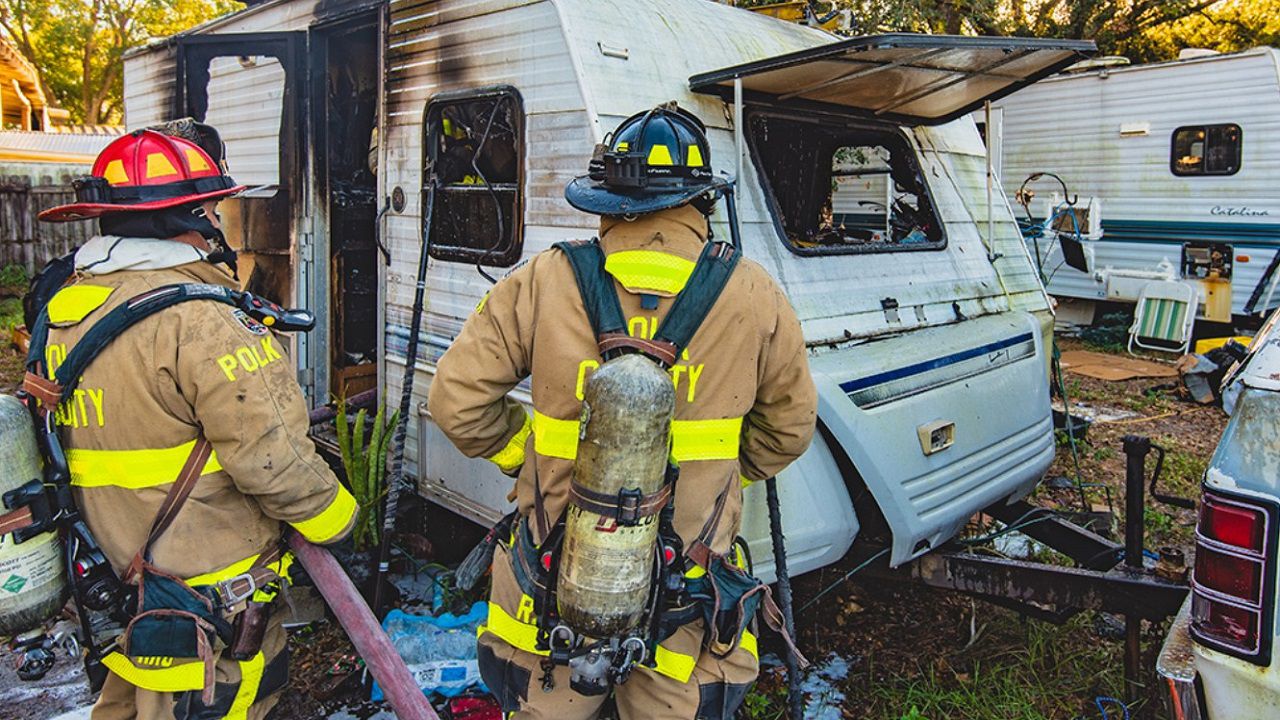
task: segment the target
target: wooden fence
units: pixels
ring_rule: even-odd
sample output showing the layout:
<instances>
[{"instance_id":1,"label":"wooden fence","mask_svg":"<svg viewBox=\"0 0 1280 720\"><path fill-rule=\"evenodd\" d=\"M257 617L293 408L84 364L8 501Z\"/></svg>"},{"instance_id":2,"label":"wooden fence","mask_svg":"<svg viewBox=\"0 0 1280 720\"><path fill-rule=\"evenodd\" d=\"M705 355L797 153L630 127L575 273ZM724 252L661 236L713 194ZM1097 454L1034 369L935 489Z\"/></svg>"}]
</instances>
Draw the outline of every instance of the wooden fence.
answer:
<instances>
[{"instance_id":1,"label":"wooden fence","mask_svg":"<svg viewBox=\"0 0 1280 720\"><path fill-rule=\"evenodd\" d=\"M38 221L37 216L42 210L75 201L71 186L52 184L49 178L41 178L36 185L27 176L0 177L0 266L15 264L24 266L30 274L38 270L49 260L67 253L89 239L97 230L97 222L46 223Z\"/></svg>"}]
</instances>

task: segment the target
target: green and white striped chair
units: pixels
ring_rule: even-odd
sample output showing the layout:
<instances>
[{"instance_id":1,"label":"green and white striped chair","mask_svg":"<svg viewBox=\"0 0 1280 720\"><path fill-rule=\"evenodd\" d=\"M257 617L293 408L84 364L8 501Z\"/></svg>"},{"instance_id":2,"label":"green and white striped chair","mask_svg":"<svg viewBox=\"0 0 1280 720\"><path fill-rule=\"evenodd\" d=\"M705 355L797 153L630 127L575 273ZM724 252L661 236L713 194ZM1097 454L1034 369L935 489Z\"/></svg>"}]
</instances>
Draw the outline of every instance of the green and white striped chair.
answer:
<instances>
[{"instance_id":1,"label":"green and white striped chair","mask_svg":"<svg viewBox=\"0 0 1280 720\"><path fill-rule=\"evenodd\" d=\"M1198 302L1196 290L1192 285L1180 282L1166 281L1151 281L1144 286L1138 298L1130 333L1128 349L1132 354L1135 347L1158 351L1186 353L1189 348Z\"/></svg>"}]
</instances>

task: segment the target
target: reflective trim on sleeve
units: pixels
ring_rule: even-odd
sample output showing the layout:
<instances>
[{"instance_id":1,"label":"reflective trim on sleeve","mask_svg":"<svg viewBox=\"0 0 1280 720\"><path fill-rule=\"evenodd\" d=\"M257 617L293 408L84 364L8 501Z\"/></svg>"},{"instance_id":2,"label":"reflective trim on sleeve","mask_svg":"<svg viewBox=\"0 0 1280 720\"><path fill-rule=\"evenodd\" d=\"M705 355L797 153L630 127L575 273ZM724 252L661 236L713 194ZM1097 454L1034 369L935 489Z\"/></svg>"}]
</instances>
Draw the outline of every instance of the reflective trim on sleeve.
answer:
<instances>
[{"instance_id":1,"label":"reflective trim on sleeve","mask_svg":"<svg viewBox=\"0 0 1280 720\"><path fill-rule=\"evenodd\" d=\"M163 663L173 663L173 657L138 658L145 662L149 660L156 662L157 667L151 668L138 667L129 657L118 651L109 653L102 658L102 664L119 677L134 686L154 692L181 692L204 689L204 663L197 661L163 666Z\"/></svg>"},{"instance_id":2,"label":"reflective trim on sleeve","mask_svg":"<svg viewBox=\"0 0 1280 720\"><path fill-rule=\"evenodd\" d=\"M537 649L538 630L536 625L524 623L511 616L498 603L488 602L488 616L486 622L477 628L477 637L487 632L492 633L511 646L523 651L544 656L549 655L549 651Z\"/></svg>"},{"instance_id":3,"label":"reflective trim on sleeve","mask_svg":"<svg viewBox=\"0 0 1280 720\"><path fill-rule=\"evenodd\" d=\"M655 652L655 671L660 674L673 679L681 683L687 683L692 674L696 664L696 657L676 652L668 649L659 644Z\"/></svg>"},{"instance_id":4,"label":"reflective trim on sleeve","mask_svg":"<svg viewBox=\"0 0 1280 720\"><path fill-rule=\"evenodd\" d=\"M677 463L690 461L738 459L739 453L739 443L743 417L706 420L673 420L672 425L672 457Z\"/></svg>"},{"instance_id":5,"label":"reflective trim on sleeve","mask_svg":"<svg viewBox=\"0 0 1280 720\"><path fill-rule=\"evenodd\" d=\"M692 273L696 263L674 254L649 250L629 250L611 253L605 259L605 270L629 290L647 290L675 295L683 289Z\"/></svg>"},{"instance_id":6,"label":"reflective trim on sleeve","mask_svg":"<svg viewBox=\"0 0 1280 720\"><path fill-rule=\"evenodd\" d=\"M534 448L536 453L544 456L575 460L579 438L580 424L578 420L562 420L547 416L535 410L533 416L532 426L535 439Z\"/></svg>"},{"instance_id":7,"label":"reflective trim on sleeve","mask_svg":"<svg viewBox=\"0 0 1280 720\"><path fill-rule=\"evenodd\" d=\"M66 455L73 485L86 488L97 487L120 487L128 489L139 489L174 483L196 444L194 440L175 447L158 449L116 450L68 449ZM212 450L201 476L223 471L220 463Z\"/></svg>"},{"instance_id":8,"label":"reflective trim on sleeve","mask_svg":"<svg viewBox=\"0 0 1280 720\"><path fill-rule=\"evenodd\" d=\"M328 506L310 519L289 523L310 542L320 544L333 540L351 525L358 509L357 501L344 486L339 485L335 496Z\"/></svg>"},{"instance_id":9,"label":"reflective trim on sleeve","mask_svg":"<svg viewBox=\"0 0 1280 720\"><path fill-rule=\"evenodd\" d=\"M509 472L518 468L525 462L525 447L527 440L533 429L533 424L529 416L525 415L524 424L500 451L489 457L488 460L492 462L505 472Z\"/></svg>"},{"instance_id":10,"label":"reflective trim on sleeve","mask_svg":"<svg viewBox=\"0 0 1280 720\"><path fill-rule=\"evenodd\" d=\"M260 651L248 660L239 662L241 677L240 684L230 708L223 720L246 720L248 711L256 699L264 669L265 663L264 654Z\"/></svg>"},{"instance_id":11,"label":"reflective trim on sleeve","mask_svg":"<svg viewBox=\"0 0 1280 720\"><path fill-rule=\"evenodd\" d=\"M54 325L78 322L105 303L115 289L110 287L82 284L63 287L48 301L47 308L49 322Z\"/></svg>"}]
</instances>

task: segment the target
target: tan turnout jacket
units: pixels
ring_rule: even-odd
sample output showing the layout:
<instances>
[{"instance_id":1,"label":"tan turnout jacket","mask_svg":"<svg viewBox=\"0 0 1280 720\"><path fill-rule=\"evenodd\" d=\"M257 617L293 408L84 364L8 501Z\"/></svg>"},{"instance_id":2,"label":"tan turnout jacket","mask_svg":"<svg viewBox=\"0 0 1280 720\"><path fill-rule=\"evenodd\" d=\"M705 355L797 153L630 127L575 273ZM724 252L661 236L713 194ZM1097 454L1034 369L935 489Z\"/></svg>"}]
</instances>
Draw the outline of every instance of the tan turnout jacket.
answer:
<instances>
[{"instance_id":1,"label":"tan turnout jacket","mask_svg":"<svg viewBox=\"0 0 1280 720\"><path fill-rule=\"evenodd\" d=\"M566 506L577 442L583 383L602 360L567 257L555 249L539 254L499 282L477 308L441 361L428 395L431 418L465 455L490 458L507 472L519 471L515 492L520 513L531 520L535 541L541 543ZM740 475L753 482L775 475L808 448L816 423L816 397L799 322L776 282L757 264L744 258L679 362L670 370L677 397L672 450L681 470L675 502L675 527L687 545L699 534L719 494L727 493L727 507L711 544L714 551L726 553L739 529L742 503ZM689 205L632 220L602 219L600 239L631 335L651 337L689 275L706 239L706 221ZM533 416L506 395L517 383L532 375ZM641 292L660 296L656 311L642 309Z\"/></svg>"},{"instance_id":2,"label":"tan turnout jacket","mask_svg":"<svg viewBox=\"0 0 1280 720\"><path fill-rule=\"evenodd\" d=\"M198 585L216 582L244 571L255 557L279 540L286 523L319 544L342 538L353 525L357 505L316 452L308 436L307 409L291 362L276 335L238 310L218 302L196 300L169 307L126 330L88 367L73 398L57 410L77 499L88 524L117 571L123 571L143 545L154 516L200 433L211 442L214 452L192 494L168 530L153 546L154 565ZM45 359L51 373L79 339L112 308L143 292L173 283L206 283L236 287L229 273L201 259L194 248L166 241L98 237L77 254L77 266L87 269L50 301L51 330Z\"/></svg>"}]
</instances>

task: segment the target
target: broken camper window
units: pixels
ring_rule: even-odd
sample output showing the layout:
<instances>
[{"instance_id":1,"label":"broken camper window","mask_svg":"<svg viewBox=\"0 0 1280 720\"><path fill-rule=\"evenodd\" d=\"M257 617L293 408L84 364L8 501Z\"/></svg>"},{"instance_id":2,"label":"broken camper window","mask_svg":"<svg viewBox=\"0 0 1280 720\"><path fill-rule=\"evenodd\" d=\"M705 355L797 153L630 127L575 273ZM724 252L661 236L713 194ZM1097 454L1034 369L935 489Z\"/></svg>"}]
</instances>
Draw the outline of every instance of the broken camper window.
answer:
<instances>
[{"instance_id":1,"label":"broken camper window","mask_svg":"<svg viewBox=\"0 0 1280 720\"><path fill-rule=\"evenodd\" d=\"M502 267L514 264L521 256L521 189L523 134L522 100L514 88L491 88L462 94L451 93L433 98L426 108L424 128L424 163L429 171L433 167L438 181L430 225L430 254L435 258Z\"/></svg>"},{"instance_id":2,"label":"broken camper window","mask_svg":"<svg viewBox=\"0 0 1280 720\"><path fill-rule=\"evenodd\" d=\"M1171 167L1173 174L1180 176L1215 175L1233 175L1241 168L1242 132L1240 126L1233 124L1180 127L1173 132Z\"/></svg>"},{"instance_id":3,"label":"broken camper window","mask_svg":"<svg viewBox=\"0 0 1280 720\"><path fill-rule=\"evenodd\" d=\"M800 254L864 253L942 248L946 242L913 150L902 133L882 128L867 128L835 118L817 121L759 112L747 120L754 157L764 176L773 210L789 247Z\"/></svg>"}]
</instances>

